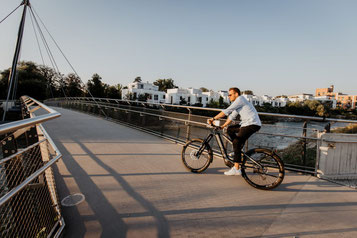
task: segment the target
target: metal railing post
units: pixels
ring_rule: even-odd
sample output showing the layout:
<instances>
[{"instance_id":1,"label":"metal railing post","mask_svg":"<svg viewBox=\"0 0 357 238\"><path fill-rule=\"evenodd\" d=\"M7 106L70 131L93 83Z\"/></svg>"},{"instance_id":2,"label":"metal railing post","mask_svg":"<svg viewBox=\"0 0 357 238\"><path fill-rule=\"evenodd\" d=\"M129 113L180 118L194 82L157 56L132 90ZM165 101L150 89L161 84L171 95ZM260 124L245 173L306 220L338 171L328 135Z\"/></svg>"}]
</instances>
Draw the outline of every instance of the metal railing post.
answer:
<instances>
[{"instance_id":1,"label":"metal railing post","mask_svg":"<svg viewBox=\"0 0 357 238\"><path fill-rule=\"evenodd\" d=\"M303 125L303 131L302 136L304 137L303 139L302 146L303 144L302 158L303 162L303 166L306 166L306 158L307 154L306 156L307 150L307 138L306 140L307 132L307 125L308 121L305 121Z\"/></svg>"},{"instance_id":2,"label":"metal railing post","mask_svg":"<svg viewBox=\"0 0 357 238\"><path fill-rule=\"evenodd\" d=\"M190 124L192 112L190 108L187 108L189 112L188 117L187 127L186 136L186 141L190 140L191 132L191 126Z\"/></svg>"},{"instance_id":3,"label":"metal railing post","mask_svg":"<svg viewBox=\"0 0 357 238\"><path fill-rule=\"evenodd\" d=\"M318 174L318 170L320 162L320 156L321 154L320 147L322 144L322 133L318 132L317 134L316 149L316 160L315 165L314 176L317 176Z\"/></svg>"}]
</instances>

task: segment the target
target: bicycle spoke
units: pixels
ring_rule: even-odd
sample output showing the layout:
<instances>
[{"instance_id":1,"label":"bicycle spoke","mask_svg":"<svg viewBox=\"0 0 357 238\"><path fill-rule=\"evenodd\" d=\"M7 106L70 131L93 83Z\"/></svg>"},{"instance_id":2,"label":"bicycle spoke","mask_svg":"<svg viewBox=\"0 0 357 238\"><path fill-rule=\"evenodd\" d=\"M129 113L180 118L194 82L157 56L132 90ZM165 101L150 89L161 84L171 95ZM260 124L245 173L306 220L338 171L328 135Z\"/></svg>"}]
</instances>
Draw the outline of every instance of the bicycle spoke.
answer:
<instances>
[{"instance_id":1,"label":"bicycle spoke","mask_svg":"<svg viewBox=\"0 0 357 238\"><path fill-rule=\"evenodd\" d=\"M202 148L202 141L200 140L192 140L185 145L182 152L182 160L185 166L192 172L201 172L205 170L209 165L211 160L211 153L210 153L208 148L203 148L203 150L199 149Z\"/></svg>"},{"instance_id":2,"label":"bicycle spoke","mask_svg":"<svg viewBox=\"0 0 357 238\"><path fill-rule=\"evenodd\" d=\"M255 151L245 158L245 163L242 167L244 171L243 175L247 182L253 186L258 188L265 189L269 189L274 187L281 183L283 176L284 178L284 173L281 167L279 158L274 158L275 155L269 151L262 149L256 149Z\"/></svg>"}]
</instances>

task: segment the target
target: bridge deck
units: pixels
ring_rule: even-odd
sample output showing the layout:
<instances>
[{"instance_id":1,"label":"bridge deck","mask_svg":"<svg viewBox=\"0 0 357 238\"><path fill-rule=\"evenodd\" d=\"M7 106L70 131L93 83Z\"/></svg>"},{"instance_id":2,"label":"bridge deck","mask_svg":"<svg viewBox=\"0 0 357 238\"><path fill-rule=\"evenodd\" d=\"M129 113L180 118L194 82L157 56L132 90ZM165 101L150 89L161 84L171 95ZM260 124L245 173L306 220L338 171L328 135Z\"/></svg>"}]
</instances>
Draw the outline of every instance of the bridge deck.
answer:
<instances>
[{"instance_id":1,"label":"bridge deck","mask_svg":"<svg viewBox=\"0 0 357 238\"><path fill-rule=\"evenodd\" d=\"M85 201L73 207L62 207L67 229L65 237L226 237L342 237L357 237L357 191L312 177L289 173L281 186L273 191L262 191L252 188L240 177L229 177L222 174L225 168L221 160L216 159L204 174L193 174L186 171L180 161L181 146L160 138L106 120L80 113L63 109L57 109L63 116L44 125L63 155L62 159L55 168L58 191L61 199L70 194L81 193L85 195Z\"/></svg>"}]
</instances>

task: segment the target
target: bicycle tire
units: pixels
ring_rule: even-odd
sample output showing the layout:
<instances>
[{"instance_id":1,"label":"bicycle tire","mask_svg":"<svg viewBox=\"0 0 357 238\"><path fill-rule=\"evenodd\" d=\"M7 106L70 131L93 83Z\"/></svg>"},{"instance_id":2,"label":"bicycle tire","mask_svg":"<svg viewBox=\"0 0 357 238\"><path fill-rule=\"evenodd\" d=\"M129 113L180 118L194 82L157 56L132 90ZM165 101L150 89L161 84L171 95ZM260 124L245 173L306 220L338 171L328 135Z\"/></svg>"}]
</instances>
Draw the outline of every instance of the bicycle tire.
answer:
<instances>
[{"instance_id":1,"label":"bicycle tire","mask_svg":"<svg viewBox=\"0 0 357 238\"><path fill-rule=\"evenodd\" d=\"M245 156L243 158L242 167L241 169L242 173L242 177L252 186L259 189L266 190L270 190L275 188L281 184L284 178L285 174L284 163L277 154L272 151L268 149L260 148L249 150L246 154L256 162L261 165L259 166L253 162Z\"/></svg>"},{"instance_id":2,"label":"bicycle tire","mask_svg":"<svg viewBox=\"0 0 357 238\"><path fill-rule=\"evenodd\" d=\"M209 166L213 159L213 153L211 147L207 144L206 143L205 148L201 155L197 158L198 157L193 154L199 149L203 142L203 140L199 139L193 139L189 141L183 146L181 159L182 158L183 165L191 172L196 173L200 173L206 170Z\"/></svg>"}]
</instances>

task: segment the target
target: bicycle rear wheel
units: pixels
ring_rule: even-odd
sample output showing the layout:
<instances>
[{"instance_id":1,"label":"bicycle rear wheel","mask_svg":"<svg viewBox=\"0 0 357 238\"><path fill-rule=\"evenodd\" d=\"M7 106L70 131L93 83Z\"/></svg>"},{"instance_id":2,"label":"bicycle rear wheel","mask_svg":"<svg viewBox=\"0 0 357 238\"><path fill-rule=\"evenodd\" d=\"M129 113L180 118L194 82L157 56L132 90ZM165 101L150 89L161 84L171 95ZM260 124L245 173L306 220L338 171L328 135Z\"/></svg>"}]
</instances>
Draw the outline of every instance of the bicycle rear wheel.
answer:
<instances>
[{"instance_id":1,"label":"bicycle rear wheel","mask_svg":"<svg viewBox=\"0 0 357 238\"><path fill-rule=\"evenodd\" d=\"M185 167L190 171L195 173L199 173L202 172L207 169L212 161L213 157L213 153L212 150L208 144L206 144L204 149L200 155L198 153L199 150L202 145L203 141L204 140L198 139L193 139L189 141L183 146L182 153L182 161Z\"/></svg>"},{"instance_id":2,"label":"bicycle rear wheel","mask_svg":"<svg viewBox=\"0 0 357 238\"><path fill-rule=\"evenodd\" d=\"M252 186L259 189L268 190L272 189L280 185L284 178L285 172L283 163L279 156L273 152L267 149L256 148L248 151L244 157L241 170L243 178Z\"/></svg>"}]
</instances>

